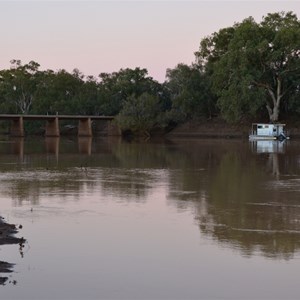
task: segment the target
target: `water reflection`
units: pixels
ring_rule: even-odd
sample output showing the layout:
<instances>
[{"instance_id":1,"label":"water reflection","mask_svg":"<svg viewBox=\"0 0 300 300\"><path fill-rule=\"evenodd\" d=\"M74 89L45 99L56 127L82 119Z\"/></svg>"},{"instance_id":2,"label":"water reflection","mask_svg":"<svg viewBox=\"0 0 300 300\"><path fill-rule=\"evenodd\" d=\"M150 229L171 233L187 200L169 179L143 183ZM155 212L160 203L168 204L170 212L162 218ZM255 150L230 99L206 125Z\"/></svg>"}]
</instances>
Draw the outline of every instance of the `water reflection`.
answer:
<instances>
[{"instance_id":1,"label":"water reflection","mask_svg":"<svg viewBox=\"0 0 300 300\"><path fill-rule=\"evenodd\" d=\"M240 250L246 255L250 255L259 251L268 257L291 258L295 252L299 250L300 224L299 220L300 214L300 205L298 201L299 195L285 188L290 183L291 170L284 168L286 156L282 155L283 149L273 144L268 148L263 145L264 152L260 144L256 153L262 155L257 159L250 157L245 162L238 153L224 155L216 175L212 180L211 192L207 206L207 215L200 217L200 227L203 232L214 237L223 243L228 244Z\"/></svg>"},{"instance_id":2,"label":"water reflection","mask_svg":"<svg viewBox=\"0 0 300 300\"><path fill-rule=\"evenodd\" d=\"M23 165L5 164L8 160L13 161L4 143L0 149L1 153L7 153L0 158L1 170L0 176L1 196L12 198L17 207L29 202L32 205L38 205L41 197L47 195L47 199L58 196L65 201L79 201L83 191L100 194L103 199L112 196L120 201L126 202L145 203L152 191L160 189L161 201L167 201L167 205L174 207L179 211L192 211L202 236L213 240L220 246L237 250L248 257L257 253L267 257L290 259L300 250L300 218L299 187L300 177L299 164L300 158L299 143L295 142L287 144L261 143L250 144L246 141L229 140L172 141L135 143L101 140L97 141L89 139L71 140L47 139L45 148L37 142L30 147L21 142L14 144L14 148L18 146L21 151L13 151L17 162L22 151ZM55 158L53 162L44 152L54 154Z\"/></svg>"},{"instance_id":3,"label":"water reflection","mask_svg":"<svg viewBox=\"0 0 300 300\"><path fill-rule=\"evenodd\" d=\"M256 141L250 141L251 147L253 152L259 154L267 154L269 155L267 167L268 169L274 177L278 180L280 179L279 159L278 156L285 153L287 145L288 142L286 140L282 141L274 140L260 140Z\"/></svg>"},{"instance_id":4,"label":"water reflection","mask_svg":"<svg viewBox=\"0 0 300 300\"><path fill-rule=\"evenodd\" d=\"M18 156L20 161L23 161L24 155L24 138L14 138L12 141L11 145L12 147L12 153Z\"/></svg>"},{"instance_id":5,"label":"water reflection","mask_svg":"<svg viewBox=\"0 0 300 300\"><path fill-rule=\"evenodd\" d=\"M247 145L242 143L236 147L228 145L219 145L213 150L209 144L191 148L186 148L184 159L200 163L200 167L194 162L196 168L186 167L172 173L170 179L172 188L169 194L169 198L178 208L188 206L193 201L195 208L195 217L198 221L200 230L205 236L215 239L219 243L241 251L245 255L249 256L253 254L261 253L267 257L288 259L293 257L294 253L299 251L300 243L300 215L299 188L295 192L295 185L299 183L299 169L296 164L300 154L294 155L295 147L291 147L290 152L284 156L281 146L278 154L272 144L270 153L263 151L253 152L253 147L247 150Z\"/></svg>"},{"instance_id":6,"label":"water reflection","mask_svg":"<svg viewBox=\"0 0 300 300\"><path fill-rule=\"evenodd\" d=\"M84 154L91 155L92 151L92 137L78 137L78 145L79 153Z\"/></svg>"},{"instance_id":7,"label":"water reflection","mask_svg":"<svg viewBox=\"0 0 300 300\"><path fill-rule=\"evenodd\" d=\"M59 144L60 138L58 137L45 137L45 141L46 153L49 154L54 154L57 160L58 160L59 152Z\"/></svg>"},{"instance_id":8,"label":"water reflection","mask_svg":"<svg viewBox=\"0 0 300 300\"><path fill-rule=\"evenodd\" d=\"M258 154L267 153L284 153L286 149L288 141L284 140L283 141L275 140L256 140L258 141L252 140L254 141L249 141L250 144L253 152Z\"/></svg>"}]
</instances>

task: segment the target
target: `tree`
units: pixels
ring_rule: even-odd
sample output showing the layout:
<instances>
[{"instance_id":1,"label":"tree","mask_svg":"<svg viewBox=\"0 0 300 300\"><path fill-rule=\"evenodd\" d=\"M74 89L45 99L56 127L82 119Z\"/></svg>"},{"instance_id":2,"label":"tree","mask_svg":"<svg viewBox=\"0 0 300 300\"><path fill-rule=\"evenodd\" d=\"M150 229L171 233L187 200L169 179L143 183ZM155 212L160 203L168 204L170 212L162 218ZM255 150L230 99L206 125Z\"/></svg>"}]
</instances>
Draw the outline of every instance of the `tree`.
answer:
<instances>
[{"instance_id":1,"label":"tree","mask_svg":"<svg viewBox=\"0 0 300 300\"><path fill-rule=\"evenodd\" d=\"M178 115L183 120L195 118L202 116L211 117L215 110L215 98L210 91L210 84L209 79L205 72L196 65L190 66L183 64L179 64L173 69L168 69L166 76L167 77L166 86L169 91L172 103L172 107L173 115L176 111Z\"/></svg>"},{"instance_id":2,"label":"tree","mask_svg":"<svg viewBox=\"0 0 300 300\"><path fill-rule=\"evenodd\" d=\"M40 65L34 61L30 61L28 64L22 65L21 60L11 60L11 68L8 70L0 70L0 89L3 99L7 103L6 106L7 107L15 106L15 112L25 114L29 112L32 106L35 99L35 94L37 86L38 81L41 73L38 69Z\"/></svg>"},{"instance_id":3,"label":"tree","mask_svg":"<svg viewBox=\"0 0 300 300\"><path fill-rule=\"evenodd\" d=\"M95 77L91 76L88 76L85 81L80 84L79 88L75 96L74 97L73 103L77 113L84 115L100 115L104 113L101 111L100 98L101 97L99 85Z\"/></svg>"},{"instance_id":4,"label":"tree","mask_svg":"<svg viewBox=\"0 0 300 300\"><path fill-rule=\"evenodd\" d=\"M46 114L47 113L52 114L56 114L57 112L61 114L78 114L78 102L77 98L84 83L83 76L79 71L75 69L72 74L63 69L56 72L51 71L53 70L48 70L43 73L39 81L36 92L36 97L38 100L33 107L33 111L36 113Z\"/></svg>"},{"instance_id":5,"label":"tree","mask_svg":"<svg viewBox=\"0 0 300 300\"><path fill-rule=\"evenodd\" d=\"M291 12L286 13L282 12L266 15L261 23L256 23L252 17L246 19L241 23L237 23L233 27L221 30L201 42L200 49L196 54L199 64L207 64L212 70L213 89L219 97L218 105L226 119L233 121L240 119L244 115L255 115L262 107L266 107L271 122L278 122L280 109L287 104L289 97L299 92L300 60L300 23L296 15Z\"/></svg>"},{"instance_id":6,"label":"tree","mask_svg":"<svg viewBox=\"0 0 300 300\"><path fill-rule=\"evenodd\" d=\"M149 136L151 131L158 122L159 118L160 109L159 102L159 98L151 95L147 93L143 93L142 95L138 96L133 95L129 96L125 102L121 111L117 117L117 121L119 125L124 131L129 130L136 134L140 134Z\"/></svg>"},{"instance_id":7,"label":"tree","mask_svg":"<svg viewBox=\"0 0 300 300\"><path fill-rule=\"evenodd\" d=\"M160 84L148 75L147 69L142 69L138 68L132 69L126 68L128 69L122 69L118 72L114 72L110 74L106 73L100 73L100 84L101 102L102 110L105 114L110 115L114 115L118 114L121 110L126 99L132 95L139 96L146 92L152 95L157 96L160 92L162 88Z\"/></svg>"}]
</instances>

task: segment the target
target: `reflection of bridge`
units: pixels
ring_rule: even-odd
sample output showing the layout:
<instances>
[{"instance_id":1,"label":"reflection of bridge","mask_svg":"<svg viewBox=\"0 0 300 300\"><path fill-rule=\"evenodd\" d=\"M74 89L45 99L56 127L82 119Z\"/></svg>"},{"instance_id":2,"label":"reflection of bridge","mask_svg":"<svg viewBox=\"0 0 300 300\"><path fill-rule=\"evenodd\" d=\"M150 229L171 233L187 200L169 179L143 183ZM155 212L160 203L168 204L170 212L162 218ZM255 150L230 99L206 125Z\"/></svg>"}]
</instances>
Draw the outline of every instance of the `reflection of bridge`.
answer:
<instances>
[{"instance_id":1,"label":"reflection of bridge","mask_svg":"<svg viewBox=\"0 0 300 300\"><path fill-rule=\"evenodd\" d=\"M47 154L51 154L55 155L57 161L58 161L60 144L60 137L46 137L45 140L45 153ZM24 158L24 138L22 137L18 137L13 139L12 140L11 147L8 153L12 153L19 156L21 162L23 162ZM78 153L80 154L91 155L92 153L92 137L78 137L78 143L77 141L78 149Z\"/></svg>"},{"instance_id":2,"label":"reflection of bridge","mask_svg":"<svg viewBox=\"0 0 300 300\"><path fill-rule=\"evenodd\" d=\"M115 118L111 116L95 116L73 115L28 115L6 114L0 114L0 120L10 120L11 122L10 134L13 136L18 136L20 137L24 136L24 120L46 120L45 132L45 136L60 136L59 120L78 120L78 136L92 136L92 121L105 121L108 135L109 134L116 129L115 128L112 123L112 121Z\"/></svg>"}]
</instances>

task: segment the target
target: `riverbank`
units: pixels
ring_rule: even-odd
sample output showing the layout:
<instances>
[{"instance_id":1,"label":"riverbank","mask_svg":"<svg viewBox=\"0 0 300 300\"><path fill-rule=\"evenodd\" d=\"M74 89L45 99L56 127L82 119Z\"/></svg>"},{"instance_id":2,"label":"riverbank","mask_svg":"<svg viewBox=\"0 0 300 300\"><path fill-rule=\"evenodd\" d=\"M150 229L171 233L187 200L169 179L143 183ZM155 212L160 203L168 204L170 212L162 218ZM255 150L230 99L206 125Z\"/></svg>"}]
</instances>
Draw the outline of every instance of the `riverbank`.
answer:
<instances>
[{"instance_id":1,"label":"riverbank","mask_svg":"<svg viewBox=\"0 0 300 300\"><path fill-rule=\"evenodd\" d=\"M157 128L151 131L151 137L164 137L170 138L174 137L179 138L242 138L248 139L251 128L252 121L245 121L234 124L231 124L217 117L215 118L195 121L195 120L186 122L166 131L165 129ZM124 132L122 133L116 124L112 124L110 131L106 127L96 126L93 130L93 136L96 137L115 136L126 135ZM292 139L296 138L300 138L300 120L290 119L286 120L282 120L280 123L286 124L286 129L289 135ZM60 128L60 136L78 136L78 130L76 126L65 128L64 127ZM25 136L45 136L45 131L40 129L35 131L27 132ZM0 135L6 136L10 136L10 130L7 128L0 128Z\"/></svg>"},{"instance_id":2,"label":"riverbank","mask_svg":"<svg viewBox=\"0 0 300 300\"><path fill-rule=\"evenodd\" d=\"M9 224L4 221L2 217L0 217L0 246L2 245L15 244L19 244L20 248L20 253L22 250L24 242L25 244L25 239L23 238L24 237L20 238L14 236L18 231L17 227L13 224ZM0 261L0 274L5 273L11 273L13 268L14 264L2 261ZM8 279L8 277L4 276L5 277L0 276L0 285L4 285ZM21 229L21 225L20 224L19 229Z\"/></svg>"},{"instance_id":3,"label":"riverbank","mask_svg":"<svg viewBox=\"0 0 300 300\"><path fill-rule=\"evenodd\" d=\"M248 139L249 133L251 129L251 123L247 122L242 122L238 124L230 124L220 119L214 119L202 121L192 121L179 125L165 135L169 138L175 137L178 138L182 137L183 138L244 138ZM286 125L286 129L288 133L291 138L300 138L300 121L295 121L281 122Z\"/></svg>"}]
</instances>

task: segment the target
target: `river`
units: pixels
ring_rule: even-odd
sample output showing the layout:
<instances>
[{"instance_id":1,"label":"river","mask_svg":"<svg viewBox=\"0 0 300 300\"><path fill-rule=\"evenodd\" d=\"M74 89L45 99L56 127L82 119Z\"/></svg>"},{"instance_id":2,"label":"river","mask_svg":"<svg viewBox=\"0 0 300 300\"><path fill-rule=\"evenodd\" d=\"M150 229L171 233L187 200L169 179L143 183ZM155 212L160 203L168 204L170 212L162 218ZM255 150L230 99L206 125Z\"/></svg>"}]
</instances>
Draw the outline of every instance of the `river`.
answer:
<instances>
[{"instance_id":1,"label":"river","mask_svg":"<svg viewBox=\"0 0 300 300\"><path fill-rule=\"evenodd\" d=\"M0 142L0 184L1 216L8 222L22 227L16 236L26 238L23 249L17 245L0 246L0 260L14 263L13 272L9 274L5 285L0 286L0 299L298 299L300 292L299 280L300 268L300 141L256 143L246 140L212 139L140 141L123 141L119 139L91 139L43 138L11 139L3 137Z\"/></svg>"}]
</instances>

